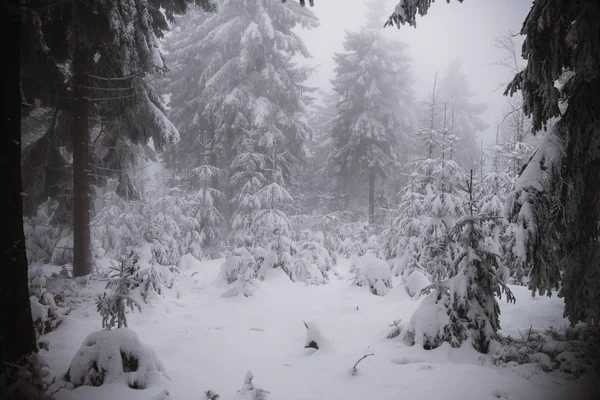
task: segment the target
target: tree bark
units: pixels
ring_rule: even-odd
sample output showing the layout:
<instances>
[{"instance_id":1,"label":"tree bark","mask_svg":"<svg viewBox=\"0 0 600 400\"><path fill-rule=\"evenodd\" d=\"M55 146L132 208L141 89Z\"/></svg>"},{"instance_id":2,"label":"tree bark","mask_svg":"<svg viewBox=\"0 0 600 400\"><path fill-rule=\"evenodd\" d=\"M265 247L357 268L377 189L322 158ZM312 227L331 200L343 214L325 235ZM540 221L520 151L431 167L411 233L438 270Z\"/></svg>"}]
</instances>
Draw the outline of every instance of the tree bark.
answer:
<instances>
[{"instance_id":1,"label":"tree bark","mask_svg":"<svg viewBox=\"0 0 600 400\"><path fill-rule=\"evenodd\" d=\"M3 272L0 281L0 313L4 320L0 328L0 374L6 372L7 363L16 363L27 355L37 350L29 299L27 264L22 212L21 147L21 139L20 122L21 108L19 83L20 72L18 63L8 63L9 72L4 75L3 105L0 109L0 117L2 124L0 166L0 170L5 172L0 189L0 209L3 214L3 232L0 239L0 264ZM20 28L19 13L19 1L11 0L3 3L2 10L0 38L3 44L3 55L11 60L18 60L20 44L19 36Z\"/></svg>"},{"instance_id":2,"label":"tree bark","mask_svg":"<svg viewBox=\"0 0 600 400\"><path fill-rule=\"evenodd\" d=\"M369 172L369 224L373 224L375 220L375 177L376 179L375 173L375 169L370 167Z\"/></svg>"},{"instance_id":3,"label":"tree bark","mask_svg":"<svg viewBox=\"0 0 600 400\"><path fill-rule=\"evenodd\" d=\"M90 225L90 212L91 206L89 173L89 132L88 121L89 107L87 93L88 79L86 75L87 52L85 48L80 47L75 50L73 61L74 86L73 115L71 134L73 150L73 188L74 192L73 217L73 242L74 252L73 265L74 277L84 276L92 272L91 240Z\"/></svg>"}]
</instances>

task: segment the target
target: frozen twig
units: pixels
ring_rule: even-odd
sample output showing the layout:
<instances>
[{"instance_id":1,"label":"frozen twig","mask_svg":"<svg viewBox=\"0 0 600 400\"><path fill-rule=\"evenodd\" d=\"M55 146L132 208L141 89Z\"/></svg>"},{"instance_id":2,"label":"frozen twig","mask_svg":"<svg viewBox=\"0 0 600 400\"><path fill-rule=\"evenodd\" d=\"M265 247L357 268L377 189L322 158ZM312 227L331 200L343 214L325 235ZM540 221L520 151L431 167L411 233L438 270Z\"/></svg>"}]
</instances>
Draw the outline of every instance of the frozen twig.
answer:
<instances>
[{"instance_id":1,"label":"frozen twig","mask_svg":"<svg viewBox=\"0 0 600 400\"><path fill-rule=\"evenodd\" d=\"M360 358L354 365L352 369L352 375L355 375L357 371L357 366L360 362L361 361L369 356L373 356L375 354L373 353L369 353L371 354L367 354Z\"/></svg>"}]
</instances>

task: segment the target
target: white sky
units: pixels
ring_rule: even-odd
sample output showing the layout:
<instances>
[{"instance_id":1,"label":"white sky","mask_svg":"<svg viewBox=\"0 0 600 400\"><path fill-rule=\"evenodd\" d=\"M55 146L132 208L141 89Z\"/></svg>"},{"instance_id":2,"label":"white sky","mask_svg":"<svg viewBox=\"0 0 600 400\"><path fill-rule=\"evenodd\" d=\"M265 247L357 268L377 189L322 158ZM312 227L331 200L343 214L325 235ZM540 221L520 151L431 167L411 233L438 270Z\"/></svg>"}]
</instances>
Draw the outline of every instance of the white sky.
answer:
<instances>
[{"instance_id":1,"label":"white sky","mask_svg":"<svg viewBox=\"0 0 600 400\"><path fill-rule=\"evenodd\" d=\"M452 0L449 4L444 0L437 0L430 9L428 15L418 18L416 29L405 25L399 30L394 27L384 28L385 35L408 44L408 52L413 61L414 88L418 99L423 100L431 89L436 69L442 75L444 68L458 56L462 61L462 67L469 79L469 88L477 102L486 102L490 105L483 117L489 125L483 137L485 143L492 143L497 125L504 115L506 99L502 94L504 85L499 89L500 85L509 81L511 74L501 67L494 65L503 55L494 46L494 39L508 31L519 32L523 22L532 4L532 0L466 0L462 3ZM332 57L334 53L343 51L344 31L357 31L366 16L366 7L363 0L316 0L312 10L320 19L321 27L300 33L314 57L309 63L318 67L318 71L307 84L329 91L331 87L329 80L333 78L334 63ZM390 15L398 1L389 0L389 6L384 15ZM518 37L518 44L521 45L522 38Z\"/></svg>"}]
</instances>

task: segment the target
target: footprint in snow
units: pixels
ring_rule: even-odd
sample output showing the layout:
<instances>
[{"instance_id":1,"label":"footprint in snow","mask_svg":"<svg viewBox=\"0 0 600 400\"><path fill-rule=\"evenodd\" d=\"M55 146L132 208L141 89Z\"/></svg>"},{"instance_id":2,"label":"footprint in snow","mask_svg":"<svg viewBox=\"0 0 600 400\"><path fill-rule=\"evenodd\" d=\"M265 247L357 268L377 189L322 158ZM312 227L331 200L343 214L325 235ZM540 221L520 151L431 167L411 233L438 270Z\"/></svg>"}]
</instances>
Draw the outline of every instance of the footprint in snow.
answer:
<instances>
[{"instance_id":1,"label":"footprint in snow","mask_svg":"<svg viewBox=\"0 0 600 400\"><path fill-rule=\"evenodd\" d=\"M492 394L495 398L502 399L509 399L509 395L505 392L498 390L494 390L492 393Z\"/></svg>"},{"instance_id":2,"label":"footprint in snow","mask_svg":"<svg viewBox=\"0 0 600 400\"><path fill-rule=\"evenodd\" d=\"M413 357L399 357L401 358L397 358L391 359L391 362L395 364L402 365L417 363L422 363L426 361L419 358Z\"/></svg>"},{"instance_id":3,"label":"footprint in snow","mask_svg":"<svg viewBox=\"0 0 600 400\"><path fill-rule=\"evenodd\" d=\"M208 327L209 331L214 330L221 330L225 327L221 326L216 326L214 327Z\"/></svg>"},{"instance_id":4,"label":"footprint in snow","mask_svg":"<svg viewBox=\"0 0 600 400\"><path fill-rule=\"evenodd\" d=\"M248 329L251 331L257 331L262 332L266 330L262 328L252 327Z\"/></svg>"}]
</instances>

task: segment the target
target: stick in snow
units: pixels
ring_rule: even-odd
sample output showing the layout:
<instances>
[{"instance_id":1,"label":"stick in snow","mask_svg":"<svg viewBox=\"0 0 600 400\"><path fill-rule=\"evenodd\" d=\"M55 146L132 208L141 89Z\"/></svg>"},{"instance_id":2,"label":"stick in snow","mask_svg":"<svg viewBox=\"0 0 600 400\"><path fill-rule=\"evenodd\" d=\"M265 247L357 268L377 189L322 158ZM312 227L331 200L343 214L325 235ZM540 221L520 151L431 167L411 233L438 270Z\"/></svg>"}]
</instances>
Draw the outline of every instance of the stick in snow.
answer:
<instances>
[{"instance_id":1,"label":"stick in snow","mask_svg":"<svg viewBox=\"0 0 600 400\"><path fill-rule=\"evenodd\" d=\"M355 375L357 371L357 366L360 362L361 361L369 356L373 356L375 354L371 353L369 354L367 354L360 358L355 364L352 369L352 375Z\"/></svg>"}]
</instances>

